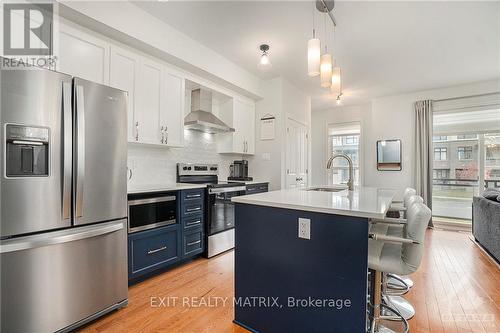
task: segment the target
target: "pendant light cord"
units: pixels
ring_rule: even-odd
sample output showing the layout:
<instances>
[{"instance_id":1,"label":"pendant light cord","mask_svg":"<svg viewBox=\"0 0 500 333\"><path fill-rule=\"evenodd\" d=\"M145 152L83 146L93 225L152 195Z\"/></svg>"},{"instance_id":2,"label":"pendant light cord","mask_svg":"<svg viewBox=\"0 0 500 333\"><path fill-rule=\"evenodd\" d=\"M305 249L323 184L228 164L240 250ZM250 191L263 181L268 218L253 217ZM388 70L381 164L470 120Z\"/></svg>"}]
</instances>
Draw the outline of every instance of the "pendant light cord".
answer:
<instances>
[{"instance_id":1,"label":"pendant light cord","mask_svg":"<svg viewBox=\"0 0 500 333\"><path fill-rule=\"evenodd\" d=\"M312 10L313 8L312 15L312 26L313 24L312 30L313 34L313 38L316 38L315 33L315 2L313 2L313 5Z\"/></svg>"},{"instance_id":2,"label":"pendant light cord","mask_svg":"<svg viewBox=\"0 0 500 333\"><path fill-rule=\"evenodd\" d=\"M328 53L327 45L328 43L327 33L326 24L326 14L324 14L324 25L325 41L325 54Z\"/></svg>"}]
</instances>

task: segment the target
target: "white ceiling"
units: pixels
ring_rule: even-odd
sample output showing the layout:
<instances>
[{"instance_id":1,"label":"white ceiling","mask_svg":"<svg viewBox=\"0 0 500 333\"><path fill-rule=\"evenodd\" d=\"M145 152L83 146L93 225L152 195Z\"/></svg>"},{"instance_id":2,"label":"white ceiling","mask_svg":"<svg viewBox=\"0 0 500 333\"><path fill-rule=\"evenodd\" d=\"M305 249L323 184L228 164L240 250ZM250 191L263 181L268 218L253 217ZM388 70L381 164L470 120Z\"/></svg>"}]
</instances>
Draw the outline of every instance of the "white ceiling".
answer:
<instances>
[{"instance_id":1,"label":"white ceiling","mask_svg":"<svg viewBox=\"0 0 500 333\"><path fill-rule=\"evenodd\" d=\"M411 2L348 1L336 2L334 13L338 23L334 54L343 70L345 104L354 104L367 101L372 98L399 93L429 89L500 78L500 2ZM213 49L254 74L264 79L282 76L312 96L313 110L332 106L335 99L326 88L320 88L319 77L311 78L307 76L306 43L311 36L313 3L300 1L136 1L138 6L201 43ZM261 71L257 66L259 55L258 46L264 42L270 45L270 57L273 65L271 71ZM323 20L318 11L316 18L317 31L324 36Z\"/></svg>"}]
</instances>

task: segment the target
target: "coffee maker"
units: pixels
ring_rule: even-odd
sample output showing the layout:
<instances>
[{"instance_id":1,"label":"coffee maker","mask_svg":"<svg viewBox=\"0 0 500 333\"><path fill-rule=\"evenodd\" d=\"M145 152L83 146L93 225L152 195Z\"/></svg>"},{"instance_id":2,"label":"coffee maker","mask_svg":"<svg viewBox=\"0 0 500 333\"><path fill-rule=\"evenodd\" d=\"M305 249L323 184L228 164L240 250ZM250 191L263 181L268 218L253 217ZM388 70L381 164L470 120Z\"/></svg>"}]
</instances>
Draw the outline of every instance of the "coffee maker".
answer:
<instances>
[{"instance_id":1,"label":"coffee maker","mask_svg":"<svg viewBox=\"0 0 500 333\"><path fill-rule=\"evenodd\" d=\"M233 163L230 167L230 175L228 178L228 180L246 181L250 181L254 179L253 178L248 176L248 161L246 160L238 160L233 162Z\"/></svg>"}]
</instances>

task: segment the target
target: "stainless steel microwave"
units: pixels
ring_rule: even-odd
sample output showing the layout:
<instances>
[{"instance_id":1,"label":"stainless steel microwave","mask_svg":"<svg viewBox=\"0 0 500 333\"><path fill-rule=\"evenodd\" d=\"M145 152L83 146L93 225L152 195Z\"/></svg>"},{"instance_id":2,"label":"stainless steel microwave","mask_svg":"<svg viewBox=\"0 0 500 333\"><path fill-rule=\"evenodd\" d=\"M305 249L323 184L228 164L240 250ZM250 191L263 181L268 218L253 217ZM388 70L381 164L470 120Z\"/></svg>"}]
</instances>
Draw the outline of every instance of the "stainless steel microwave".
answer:
<instances>
[{"instance_id":1,"label":"stainless steel microwave","mask_svg":"<svg viewBox=\"0 0 500 333\"><path fill-rule=\"evenodd\" d=\"M128 205L129 209L128 228L128 232L131 233L145 230L176 223L177 205L177 199L175 195L160 195L162 196L150 197L129 198Z\"/></svg>"}]
</instances>

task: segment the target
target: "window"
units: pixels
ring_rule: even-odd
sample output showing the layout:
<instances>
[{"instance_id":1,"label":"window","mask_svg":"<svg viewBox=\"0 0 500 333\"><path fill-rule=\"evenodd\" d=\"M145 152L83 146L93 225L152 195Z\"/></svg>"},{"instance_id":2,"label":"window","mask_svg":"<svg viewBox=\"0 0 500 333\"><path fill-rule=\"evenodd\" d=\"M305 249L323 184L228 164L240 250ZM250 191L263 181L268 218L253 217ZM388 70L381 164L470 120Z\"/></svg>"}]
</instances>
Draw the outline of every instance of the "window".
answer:
<instances>
[{"instance_id":1,"label":"window","mask_svg":"<svg viewBox=\"0 0 500 333\"><path fill-rule=\"evenodd\" d=\"M449 137L445 136L433 136L433 141L447 141L447 138Z\"/></svg>"},{"instance_id":2,"label":"window","mask_svg":"<svg viewBox=\"0 0 500 333\"><path fill-rule=\"evenodd\" d=\"M434 169L433 172L433 178L436 179L448 179L450 174L450 170L448 169Z\"/></svg>"},{"instance_id":3,"label":"window","mask_svg":"<svg viewBox=\"0 0 500 333\"><path fill-rule=\"evenodd\" d=\"M471 146L468 146L464 147L458 147L458 156L459 160L471 160L473 155L473 153L472 155L473 150Z\"/></svg>"},{"instance_id":4,"label":"window","mask_svg":"<svg viewBox=\"0 0 500 333\"><path fill-rule=\"evenodd\" d=\"M457 134L457 139L461 140L466 139L477 139L477 134L459 134L458 136Z\"/></svg>"},{"instance_id":5,"label":"window","mask_svg":"<svg viewBox=\"0 0 500 333\"><path fill-rule=\"evenodd\" d=\"M443 161L447 160L447 148L439 147L438 148L434 148L434 160L439 161Z\"/></svg>"},{"instance_id":6,"label":"window","mask_svg":"<svg viewBox=\"0 0 500 333\"><path fill-rule=\"evenodd\" d=\"M359 135L354 135L356 136L350 135L345 137L345 144L348 145L357 145L359 142Z\"/></svg>"},{"instance_id":7,"label":"window","mask_svg":"<svg viewBox=\"0 0 500 333\"><path fill-rule=\"evenodd\" d=\"M492 146L490 147L486 146L486 158L489 162L490 161L500 160L500 146Z\"/></svg>"},{"instance_id":8,"label":"window","mask_svg":"<svg viewBox=\"0 0 500 333\"><path fill-rule=\"evenodd\" d=\"M327 156L329 159L332 155L339 154L344 154L348 156L352 159L354 172L353 178L356 185L360 182L360 123L346 123L344 124L331 124L328 128L328 147ZM348 164L347 160L343 158L336 158L333 162L331 169L326 171L327 179L327 184L335 184L346 183L349 177Z\"/></svg>"}]
</instances>

